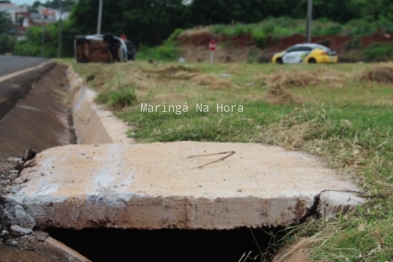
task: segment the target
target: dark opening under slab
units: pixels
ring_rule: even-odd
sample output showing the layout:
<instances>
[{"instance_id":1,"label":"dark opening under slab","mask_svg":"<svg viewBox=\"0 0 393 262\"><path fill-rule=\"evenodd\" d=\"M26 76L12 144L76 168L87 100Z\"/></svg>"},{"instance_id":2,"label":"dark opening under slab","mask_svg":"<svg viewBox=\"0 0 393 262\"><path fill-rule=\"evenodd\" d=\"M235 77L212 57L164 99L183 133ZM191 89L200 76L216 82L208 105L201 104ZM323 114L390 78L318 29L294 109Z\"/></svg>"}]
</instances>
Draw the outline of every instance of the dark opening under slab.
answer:
<instances>
[{"instance_id":1,"label":"dark opening under slab","mask_svg":"<svg viewBox=\"0 0 393 262\"><path fill-rule=\"evenodd\" d=\"M247 254L251 251L253 252L249 255L254 258L261 253L254 239L253 234L263 253L267 252L268 245L272 238L278 238L280 228L268 229L252 229L252 234L249 228L243 228L231 230L186 230L172 229L150 230L133 230L109 229L105 228L76 230L51 228L46 230L52 237L60 241L95 262L100 261L136 261L141 262L164 261L194 262L207 261L255 261L251 259L240 260L243 254ZM256 261L265 261L259 255ZM263 258L268 259L267 254Z\"/></svg>"}]
</instances>

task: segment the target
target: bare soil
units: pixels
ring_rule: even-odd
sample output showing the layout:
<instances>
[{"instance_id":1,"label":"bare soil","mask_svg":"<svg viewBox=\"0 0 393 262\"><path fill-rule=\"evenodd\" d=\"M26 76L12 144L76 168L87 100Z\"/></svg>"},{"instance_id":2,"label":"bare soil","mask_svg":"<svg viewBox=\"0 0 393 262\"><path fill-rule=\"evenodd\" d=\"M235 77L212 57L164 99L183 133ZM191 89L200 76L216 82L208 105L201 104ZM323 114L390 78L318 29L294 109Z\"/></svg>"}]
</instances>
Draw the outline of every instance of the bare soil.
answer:
<instances>
[{"instance_id":1,"label":"bare soil","mask_svg":"<svg viewBox=\"0 0 393 262\"><path fill-rule=\"evenodd\" d=\"M294 44L305 43L305 35L297 34L277 40L267 38L267 45L265 48L257 48L250 35L239 36L231 38L221 35L216 35L207 30L203 30L193 34L185 34L178 36L177 41L181 49L181 54L188 61L197 62L204 62L208 61L210 56L208 48L208 43L212 40L217 40L220 46L215 53L216 61L224 62L241 61L247 60L247 54L254 49L258 49L257 61L262 62L269 62L274 53L284 50ZM330 36L312 37L311 42L323 44L336 51L340 57L340 61L355 61L361 51L374 42L393 43L393 38L381 31L369 36L364 36L359 39L360 48L351 48L350 43L355 38L344 36Z\"/></svg>"},{"instance_id":2,"label":"bare soil","mask_svg":"<svg viewBox=\"0 0 393 262\"><path fill-rule=\"evenodd\" d=\"M1 262L14 262L18 261L33 262L66 262L70 261L67 256L64 252L52 246L47 243L38 241L32 236L27 237L15 239L14 245L8 245L0 244Z\"/></svg>"}]
</instances>

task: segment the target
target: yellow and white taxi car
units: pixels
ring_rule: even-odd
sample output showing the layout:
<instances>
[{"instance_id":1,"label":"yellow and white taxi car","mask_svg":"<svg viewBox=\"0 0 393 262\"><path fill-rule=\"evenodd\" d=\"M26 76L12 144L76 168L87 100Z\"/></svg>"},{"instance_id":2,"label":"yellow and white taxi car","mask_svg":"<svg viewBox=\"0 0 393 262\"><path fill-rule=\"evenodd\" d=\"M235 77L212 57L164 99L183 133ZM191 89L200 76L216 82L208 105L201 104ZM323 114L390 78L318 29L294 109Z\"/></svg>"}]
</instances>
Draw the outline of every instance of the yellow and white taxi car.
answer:
<instances>
[{"instance_id":1,"label":"yellow and white taxi car","mask_svg":"<svg viewBox=\"0 0 393 262\"><path fill-rule=\"evenodd\" d=\"M305 63L337 63L338 59L336 51L334 51L325 46L318 44L306 43L304 44L297 44L290 47L287 50L274 54L272 58L272 63L284 64Z\"/></svg>"}]
</instances>

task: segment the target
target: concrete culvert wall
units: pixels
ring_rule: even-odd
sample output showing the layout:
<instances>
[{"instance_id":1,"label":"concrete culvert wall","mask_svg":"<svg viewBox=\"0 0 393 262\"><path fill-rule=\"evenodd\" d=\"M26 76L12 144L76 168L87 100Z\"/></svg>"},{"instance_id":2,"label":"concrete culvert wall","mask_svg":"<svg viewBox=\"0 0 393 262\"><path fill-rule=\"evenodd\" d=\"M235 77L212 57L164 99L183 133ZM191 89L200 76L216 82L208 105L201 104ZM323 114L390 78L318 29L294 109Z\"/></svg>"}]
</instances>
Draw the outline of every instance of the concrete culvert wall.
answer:
<instances>
[{"instance_id":1,"label":"concrete culvert wall","mask_svg":"<svg viewBox=\"0 0 393 262\"><path fill-rule=\"evenodd\" d=\"M2 156L8 157L12 155L22 155L26 148L30 148L34 149L38 152L52 147L64 145L72 143L73 133L73 129L68 120L70 116L69 103L71 96L65 73L67 68L60 65L49 64L39 69L22 75L6 81L10 81L16 86L21 86L21 92L17 94L18 97L13 98L14 103L12 108L0 121L0 152ZM7 84L1 81L0 85Z\"/></svg>"},{"instance_id":2,"label":"concrete culvert wall","mask_svg":"<svg viewBox=\"0 0 393 262\"><path fill-rule=\"evenodd\" d=\"M114 116L112 112L105 110L103 105L97 105L94 101L96 94L93 90L86 87L83 81L74 71L72 67L68 67L67 73L69 81L73 94L73 100L72 105L74 124L78 141L78 144L86 144L121 143L134 143L133 139L127 137L127 133L129 128L125 123Z\"/></svg>"}]
</instances>

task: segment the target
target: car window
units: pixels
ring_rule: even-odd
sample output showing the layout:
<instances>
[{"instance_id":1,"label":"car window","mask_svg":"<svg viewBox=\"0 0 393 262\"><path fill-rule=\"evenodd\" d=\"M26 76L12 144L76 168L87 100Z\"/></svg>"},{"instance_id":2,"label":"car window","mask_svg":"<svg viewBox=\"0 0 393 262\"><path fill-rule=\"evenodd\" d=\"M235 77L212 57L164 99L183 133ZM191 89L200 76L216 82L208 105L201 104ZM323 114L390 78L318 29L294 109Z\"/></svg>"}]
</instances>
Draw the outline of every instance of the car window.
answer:
<instances>
[{"instance_id":1,"label":"car window","mask_svg":"<svg viewBox=\"0 0 393 262\"><path fill-rule=\"evenodd\" d=\"M322 45L317 45L316 47L321 49L325 51L332 51L330 49Z\"/></svg>"},{"instance_id":2,"label":"car window","mask_svg":"<svg viewBox=\"0 0 393 262\"><path fill-rule=\"evenodd\" d=\"M292 52L294 48L295 47L290 47L292 48L289 48L285 51L289 52Z\"/></svg>"},{"instance_id":3,"label":"car window","mask_svg":"<svg viewBox=\"0 0 393 262\"><path fill-rule=\"evenodd\" d=\"M312 47L305 46L301 48L303 49L299 51L303 51L310 52L312 49Z\"/></svg>"},{"instance_id":4,"label":"car window","mask_svg":"<svg viewBox=\"0 0 393 262\"><path fill-rule=\"evenodd\" d=\"M300 46L294 46L296 47L292 47L287 50L287 52L292 52L301 51L302 47Z\"/></svg>"}]
</instances>

